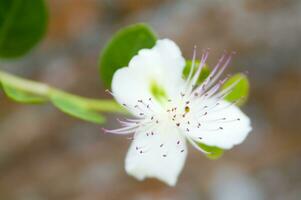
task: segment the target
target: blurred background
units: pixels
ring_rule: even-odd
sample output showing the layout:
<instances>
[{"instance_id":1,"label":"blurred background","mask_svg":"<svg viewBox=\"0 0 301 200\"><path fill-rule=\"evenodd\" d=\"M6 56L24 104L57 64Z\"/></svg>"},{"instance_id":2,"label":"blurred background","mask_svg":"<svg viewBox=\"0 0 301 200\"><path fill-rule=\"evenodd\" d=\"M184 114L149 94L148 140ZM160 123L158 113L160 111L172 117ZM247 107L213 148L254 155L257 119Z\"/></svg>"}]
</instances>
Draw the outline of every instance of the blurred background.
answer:
<instances>
[{"instance_id":1,"label":"blurred background","mask_svg":"<svg viewBox=\"0 0 301 200\"><path fill-rule=\"evenodd\" d=\"M179 44L186 58L191 58L194 44L200 49L211 48L212 52L209 59L209 64L214 65L224 50L237 51L229 72L248 72L252 87L249 101L243 109L252 119L254 129L244 143L227 152L219 160L211 161L194 149L190 148L188 159L176 187L171 188L156 180L137 181L124 173L124 158L130 142L125 137L103 134L100 126L69 117L50 105L23 105L12 102L1 93L0 102L0 200L120 200L149 200L153 199L162 200L261 200L265 199L282 200L301 200L301 36L301 1L297 0L128 0L47 0L50 21L46 37L40 45L24 58L8 62L1 62L1 68L18 75L47 83L53 86L84 96L98 98L111 98L104 93L104 89L98 75L98 62L100 50L115 31L126 25L138 22L146 22L152 26L160 38L170 37ZM109 116L108 128L115 123L115 116Z\"/></svg>"}]
</instances>

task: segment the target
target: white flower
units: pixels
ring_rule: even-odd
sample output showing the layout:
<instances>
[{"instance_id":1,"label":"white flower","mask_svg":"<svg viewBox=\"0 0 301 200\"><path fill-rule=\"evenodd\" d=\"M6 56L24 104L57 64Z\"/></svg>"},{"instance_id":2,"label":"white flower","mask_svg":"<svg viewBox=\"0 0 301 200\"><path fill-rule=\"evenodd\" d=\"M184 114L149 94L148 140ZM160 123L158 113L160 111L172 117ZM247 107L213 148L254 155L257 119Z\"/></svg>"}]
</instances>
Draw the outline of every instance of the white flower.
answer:
<instances>
[{"instance_id":1,"label":"white flower","mask_svg":"<svg viewBox=\"0 0 301 200\"><path fill-rule=\"evenodd\" d=\"M187 153L186 140L200 151L207 153L199 147L198 143L225 149L229 149L243 141L251 130L250 119L234 104L237 102L227 102L222 99L230 92L236 83L223 90L219 90L225 79L221 82L219 78L231 59L231 55L224 54L206 80L197 86L197 80L208 56L208 50L203 54L197 71L190 70L189 77L185 81L182 75L185 65L185 61L178 46L172 41L168 39L158 40L153 49L143 49L131 59L129 66L119 69L114 75L112 82L112 93L116 100L135 116L135 119L119 120L123 127L115 130L104 130L107 132L119 134L128 134L133 133L133 140L126 157L125 162L126 172L140 180L150 177L156 178L172 186L176 184L178 176L184 165ZM195 53L193 60L195 66Z\"/></svg>"}]
</instances>

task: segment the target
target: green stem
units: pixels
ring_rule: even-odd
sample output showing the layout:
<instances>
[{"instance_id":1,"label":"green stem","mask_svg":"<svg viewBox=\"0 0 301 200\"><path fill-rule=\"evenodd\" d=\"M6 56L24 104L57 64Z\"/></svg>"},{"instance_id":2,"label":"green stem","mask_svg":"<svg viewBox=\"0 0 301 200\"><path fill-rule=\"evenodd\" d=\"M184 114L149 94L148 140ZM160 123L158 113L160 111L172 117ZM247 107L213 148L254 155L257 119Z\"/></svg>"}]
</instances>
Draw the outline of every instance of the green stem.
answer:
<instances>
[{"instance_id":1,"label":"green stem","mask_svg":"<svg viewBox=\"0 0 301 200\"><path fill-rule=\"evenodd\" d=\"M0 81L4 82L9 85L13 87L29 93L37 95L49 100L50 100L52 96L54 96L58 94L61 96L66 96L71 97L75 100L84 101L87 107L92 110L103 112L107 112L120 113L127 114L127 111L121 107L118 103L113 100L102 100L87 98L68 93L58 89L49 86L45 84L34 81L33 81L18 77L2 71L0 71Z\"/></svg>"}]
</instances>

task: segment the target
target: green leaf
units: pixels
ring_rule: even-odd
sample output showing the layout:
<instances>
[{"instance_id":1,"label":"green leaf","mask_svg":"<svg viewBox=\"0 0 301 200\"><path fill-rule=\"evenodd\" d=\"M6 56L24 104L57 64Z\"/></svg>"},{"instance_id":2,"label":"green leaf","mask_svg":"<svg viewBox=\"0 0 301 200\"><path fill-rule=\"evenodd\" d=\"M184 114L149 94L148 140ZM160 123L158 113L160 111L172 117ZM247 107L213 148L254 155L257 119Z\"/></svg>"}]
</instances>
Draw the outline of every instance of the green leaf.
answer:
<instances>
[{"instance_id":1,"label":"green leaf","mask_svg":"<svg viewBox=\"0 0 301 200\"><path fill-rule=\"evenodd\" d=\"M0 58L11 58L21 56L28 52L31 48L39 42L46 31L47 21L47 12L44 0L0 0Z\"/></svg>"},{"instance_id":2,"label":"green leaf","mask_svg":"<svg viewBox=\"0 0 301 200\"><path fill-rule=\"evenodd\" d=\"M243 105L246 101L248 97L250 84L249 83L248 79L244 74L238 73L229 78L230 79L226 81L222 87L222 89L224 89L228 87L232 84L236 82L238 83L234 86L234 87L231 93L228 94L224 99L230 102L232 102L238 100L237 105L239 106Z\"/></svg>"},{"instance_id":3,"label":"green leaf","mask_svg":"<svg viewBox=\"0 0 301 200\"><path fill-rule=\"evenodd\" d=\"M205 64L205 65L202 69L198 79L197 82L197 84L199 84L203 82L209 75L210 74L210 70L207 64ZM193 63L191 60L187 60L186 63L186 65L183 71L183 75L185 79L187 79L189 75L189 73ZM200 63L200 61L196 60L194 66L193 73L195 73L198 68L198 67Z\"/></svg>"},{"instance_id":4,"label":"green leaf","mask_svg":"<svg viewBox=\"0 0 301 200\"><path fill-rule=\"evenodd\" d=\"M204 150L205 151L209 153L205 155L207 156L207 157L211 159L216 159L220 158L223 154L224 150L220 148L213 146L209 146L202 143L198 143L198 146Z\"/></svg>"},{"instance_id":5,"label":"green leaf","mask_svg":"<svg viewBox=\"0 0 301 200\"><path fill-rule=\"evenodd\" d=\"M124 28L118 31L107 44L103 50L100 59L100 76L103 82L106 87L110 87L113 75L117 69L127 66L132 57L137 54L140 49L151 48L155 45L157 38L150 28L150 27L144 24L136 24Z\"/></svg>"},{"instance_id":6,"label":"green leaf","mask_svg":"<svg viewBox=\"0 0 301 200\"><path fill-rule=\"evenodd\" d=\"M90 109L89 108L86 101L78 98L71 95L67 95L66 93L58 93L54 95L52 95L51 99L54 105L59 109L69 115L91 122L100 124L105 122L105 118L102 115L95 111Z\"/></svg>"},{"instance_id":7,"label":"green leaf","mask_svg":"<svg viewBox=\"0 0 301 200\"><path fill-rule=\"evenodd\" d=\"M35 104L42 103L48 100L38 95L29 93L20 89L14 87L7 84L2 81L2 87L6 95L13 100L17 102L24 103L31 103Z\"/></svg>"}]
</instances>

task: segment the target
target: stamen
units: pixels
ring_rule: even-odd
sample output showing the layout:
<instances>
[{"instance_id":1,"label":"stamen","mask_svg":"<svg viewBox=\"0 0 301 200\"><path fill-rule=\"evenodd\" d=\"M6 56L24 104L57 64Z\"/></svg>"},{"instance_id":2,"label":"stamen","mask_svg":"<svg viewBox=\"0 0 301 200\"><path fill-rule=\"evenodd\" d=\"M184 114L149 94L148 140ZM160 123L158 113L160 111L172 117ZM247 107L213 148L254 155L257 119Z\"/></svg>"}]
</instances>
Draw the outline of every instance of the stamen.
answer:
<instances>
[{"instance_id":1,"label":"stamen","mask_svg":"<svg viewBox=\"0 0 301 200\"><path fill-rule=\"evenodd\" d=\"M196 53L196 46L195 44L193 54L192 63L189 73L189 75L187 79L187 83L189 83L193 73L195 67Z\"/></svg>"},{"instance_id":2,"label":"stamen","mask_svg":"<svg viewBox=\"0 0 301 200\"><path fill-rule=\"evenodd\" d=\"M190 107L189 106L185 106L185 113L188 113L190 111ZM183 115L183 117L184 117L184 116Z\"/></svg>"}]
</instances>

